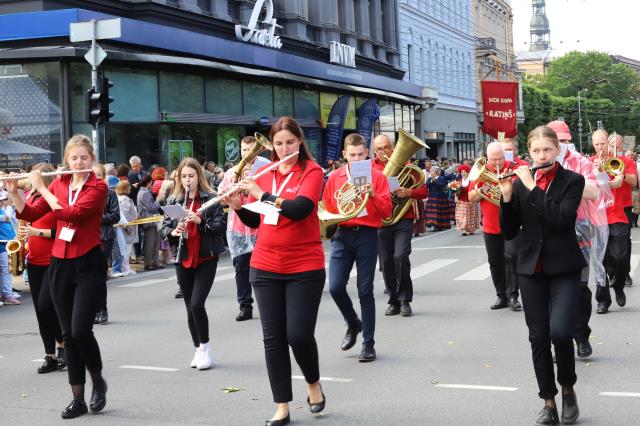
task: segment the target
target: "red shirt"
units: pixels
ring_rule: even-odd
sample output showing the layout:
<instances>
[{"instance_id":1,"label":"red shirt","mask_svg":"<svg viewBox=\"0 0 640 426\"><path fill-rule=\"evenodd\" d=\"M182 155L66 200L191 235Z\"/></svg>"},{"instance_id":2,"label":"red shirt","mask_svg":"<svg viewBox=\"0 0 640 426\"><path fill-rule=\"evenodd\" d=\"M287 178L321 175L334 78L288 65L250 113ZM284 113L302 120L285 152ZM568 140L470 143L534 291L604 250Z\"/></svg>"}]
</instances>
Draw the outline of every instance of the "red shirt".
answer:
<instances>
[{"instance_id":1,"label":"red shirt","mask_svg":"<svg viewBox=\"0 0 640 426\"><path fill-rule=\"evenodd\" d=\"M51 260L52 250L55 240L54 238L48 238L37 236L32 236L28 238L28 263L39 266L45 266L49 265ZM49 212L42 217L31 224L32 227L40 229L52 229L56 227L56 220L52 212ZM27 202L32 202L32 197Z\"/></svg>"},{"instance_id":2,"label":"red shirt","mask_svg":"<svg viewBox=\"0 0 640 426\"><path fill-rule=\"evenodd\" d=\"M183 239L183 244L186 244L187 253L187 257L181 261L181 265L185 268L196 268L206 261L219 258L216 256L212 256L200 257L200 249L202 240L202 236L199 230L198 225L193 222L188 222L186 230L188 235L188 239ZM201 205L198 193L196 194L192 210L196 211ZM192 198L187 202L187 206L191 206Z\"/></svg>"},{"instance_id":3,"label":"red shirt","mask_svg":"<svg viewBox=\"0 0 640 426\"><path fill-rule=\"evenodd\" d=\"M56 237L53 245L52 254L54 258L65 259L78 258L97 246L101 244L100 233L100 227L106 202L107 184L101 179L97 179L92 171L83 186L74 204L69 207L69 189L72 175L63 175L53 181L49 186L49 191L55 195L61 208L53 211L43 197L39 197L31 203L27 203L21 213L17 213L17 218L33 222L43 217L46 213L51 212L57 220L56 227ZM71 243L58 238L63 227L68 227L75 231ZM72 198L76 195L76 191L72 191Z\"/></svg>"},{"instance_id":4,"label":"red shirt","mask_svg":"<svg viewBox=\"0 0 640 426\"><path fill-rule=\"evenodd\" d=\"M411 189L411 193L410 197L415 200L422 200L427 198L428 194L428 190L426 184L423 184L420 188ZM372 160L372 168L382 173L386 164L376 158ZM415 208L408 209L403 218L412 220L417 217L417 213ZM411 164L409 161L407 164Z\"/></svg>"},{"instance_id":5,"label":"red shirt","mask_svg":"<svg viewBox=\"0 0 640 426\"><path fill-rule=\"evenodd\" d=\"M607 219L608 224L621 223L628 224L628 219L624 211L624 181L622 187L616 188L611 188L614 199L614 204L606 209ZM592 162L599 158L595 155L590 158ZM615 178L609 174L609 182ZM626 161L625 164L626 167Z\"/></svg>"},{"instance_id":6,"label":"red shirt","mask_svg":"<svg viewBox=\"0 0 640 426\"><path fill-rule=\"evenodd\" d=\"M272 193L274 177L278 191L290 174L294 173L278 197L287 200L292 200L299 196L307 198L314 203L314 209L308 216L301 220L293 220L280 214L276 225L265 224L263 214L258 231L258 237L251 259L250 265L257 269L278 273L289 274L324 269L324 254L320 234L320 225L317 211L317 207L324 178L323 170L318 164L306 159L304 171L297 161L287 174L283 174L277 169L258 178L256 182L262 190ZM250 196L249 202L256 201Z\"/></svg>"},{"instance_id":7,"label":"red shirt","mask_svg":"<svg viewBox=\"0 0 640 426\"><path fill-rule=\"evenodd\" d=\"M632 207L632 193L633 189L631 185L624 181L623 182L622 186L623 194L623 207ZM625 175L637 175L637 167L635 161L634 161L628 157L620 155L619 157L625 165Z\"/></svg>"},{"instance_id":8,"label":"red shirt","mask_svg":"<svg viewBox=\"0 0 640 426\"><path fill-rule=\"evenodd\" d=\"M492 234L496 235L501 233L501 230L499 220L499 206L496 205L482 198L480 204L482 216L483 233ZM513 163L506 160L500 173L505 174L523 164L529 165L525 162L519 163ZM469 183L470 190L474 190L477 182L473 181ZM487 168L494 173L497 171L487 165ZM482 187L485 184L482 182L478 182L478 188Z\"/></svg>"},{"instance_id":9,"label":"red shirt","mask_svg":"<svg viewBox=\"0 0 640 426\"><path fill-rule=\"evenodd\" d=\"M382 218L386 218L390 216L392 207L391 196L387 179L381 172L372 167L372 184L375 197L369 197L366 207L367 215L362 217L357 217L341 223L340 226L350 227L361 226L367 226L377 228L382 227ZM347 164L339 169L331 173L326 183L323 195L323 200L324 206L329 212L338 213L337 201L334 197L335 192L340 189L347 180Z\"/></svg>"}]
</instances>

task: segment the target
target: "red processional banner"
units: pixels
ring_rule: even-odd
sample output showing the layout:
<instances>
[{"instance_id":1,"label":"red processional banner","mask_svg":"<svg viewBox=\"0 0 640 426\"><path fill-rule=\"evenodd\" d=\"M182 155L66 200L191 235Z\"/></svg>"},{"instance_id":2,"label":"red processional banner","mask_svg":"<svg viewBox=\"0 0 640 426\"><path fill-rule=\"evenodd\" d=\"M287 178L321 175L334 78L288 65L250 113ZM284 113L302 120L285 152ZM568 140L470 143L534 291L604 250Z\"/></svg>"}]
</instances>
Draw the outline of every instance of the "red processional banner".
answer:
<instances>
[{"instance_id":1,"label":"red processional banner","mask_svg":"<svg viewBox=\"0 0 640 426\"><path fill-rule=\"evenodd\" d=\"M498 139L498 132L504 132L504 137L510 138L517 136L516 115L518 82L491 81L481 81L484 120L483 121L483 132Z\"/></svg>"}]
</instances>

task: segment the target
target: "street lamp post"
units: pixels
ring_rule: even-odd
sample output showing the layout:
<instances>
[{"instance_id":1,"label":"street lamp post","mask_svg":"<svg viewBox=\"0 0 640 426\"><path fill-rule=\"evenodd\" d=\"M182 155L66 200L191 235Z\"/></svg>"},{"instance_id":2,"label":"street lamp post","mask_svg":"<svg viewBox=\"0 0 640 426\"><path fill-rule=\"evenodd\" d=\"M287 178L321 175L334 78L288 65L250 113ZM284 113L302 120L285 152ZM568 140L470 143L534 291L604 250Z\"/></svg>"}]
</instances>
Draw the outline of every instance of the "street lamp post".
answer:
<instances>
[{"instance_id":1,"label":"street lamp post","mask_svg":"<svg viewBox=\"0 0 640 426\"><path fill-rule=\"evenodd\" d=\"M579 148L581 153L583 152L582 137L583 126L582 126L581 105L581 92L586 91L587 91L587 87L583 89L579 90L577 95L578 105L578 109L579 117L578 122L579 144Z\"/></svg>"}]
</instances>

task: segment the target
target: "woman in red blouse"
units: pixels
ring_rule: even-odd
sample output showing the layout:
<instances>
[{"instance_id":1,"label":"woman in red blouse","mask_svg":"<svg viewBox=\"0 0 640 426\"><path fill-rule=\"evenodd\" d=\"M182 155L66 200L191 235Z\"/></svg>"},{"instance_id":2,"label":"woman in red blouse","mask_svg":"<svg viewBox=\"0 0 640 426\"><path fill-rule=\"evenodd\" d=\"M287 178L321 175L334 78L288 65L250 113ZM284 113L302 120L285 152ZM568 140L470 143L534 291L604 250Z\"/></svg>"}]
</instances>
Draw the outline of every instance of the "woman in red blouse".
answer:
<instances>
[{"instance_id":1,"label":"woman in red blouse","mask_svg":"<svg viewBox=\"0 0 640 426\"><path fill-rule=\"evenodd\" d=\"M187 311L188 326L196 351L190 366L199 370L209 369L212 365L211 352L209 340L209 326L205 303L211 289L215 277L219 253L226 251L222 237L226 232L226 222L222 206L218 204L206 209L201 213L196 213L197 209L214 195L206 180L200 164L194 158L186 158L178 166L174 191L167 201L167 205L178 204L182 205L188 213L185 220L165 218L161 232L162 238L166 237L171 245L176 247L176 274L178 283L182 292Z\"/></svg>"},{"instance_id":2,"label":"woman in red blouse","mask_svg":"<svg viewBox=\"0 0 640 426\"><path fill-rule=\"evenodd\" d=\"M74 399L62 412L62 418L73 418L87 413L87 406L84 400L85 368L89 371L93 384L90 407L93 412L101 411L106 403L107 384L102 376L102 364L99 346L92 331L98 300L99 289L105 285L107 270L101 251L100 226L107 193L107 185L103 180L99 180L92 171L61 176L47 186L38 170L30 172L31 188L41 196L26 203L18 193L18 185L16 180L7 181L6 186L16 208L18 218L30 222L36 221L51 211L56 220L56 233L48 275L52 300L60 322L64 341L69 379ZM91 141L85 135L75 135L67 142L64 153L64 160L70 170L90 170L95 159Z\"/></svg>"},{"instance_id":3,"label":"woman in red blouse","mask_svg":"<svg viewBox=\"0 0 640 426\"><path fill-rule=\"evenodd\" d=\"M288 424L290 420L288 402L292 400L290 346L307 382L308 402L311 413L318 413L324 409L325 399L320 386L318 351L314 335L317 316L325 279L324 256L321 242L317 207L323 182L323 170L312 159L308 151L301 128L293 118L282 117L272 126L270 135L274 148L272 160L278 160L299 150L299 155L255 180L248 178L240 182L239 187L250 194L249 203L259 200L273 204L280 211L265 215L260 215L242 207L240 196L227 197L230 207L237 211L239 217L249 227L258 228L258 239L251 258L250 278L258 305L263 331L266 362L276 409L275 415L265 423L272 426Z\"/></svg>"},{"instance_id":4,"label":"woman in red blouse","mask_svg":"<svg viewBox=\"0 0 640 426\"><path fill-rule=\"evenodd\" d=\"M20 238L28 238L27 249L27 270L29 278L29 285L38 324L40 334L45 350L44 363L37 369L38 373L47 373L66 368L66 362L64 354L64 346L60 324L50 295L48 272L56 230L56 219L51 211L39 219L30 224L25 224L20 227ZM32 170L38 170L42 172L52 172L56 169L48 163L40 163L33 166ZM36 192L27 196L27 202L32 203L42 196ZM48 185L53 181L53 177L46 177L44 182Z\"/></svg>"}]
</instances>

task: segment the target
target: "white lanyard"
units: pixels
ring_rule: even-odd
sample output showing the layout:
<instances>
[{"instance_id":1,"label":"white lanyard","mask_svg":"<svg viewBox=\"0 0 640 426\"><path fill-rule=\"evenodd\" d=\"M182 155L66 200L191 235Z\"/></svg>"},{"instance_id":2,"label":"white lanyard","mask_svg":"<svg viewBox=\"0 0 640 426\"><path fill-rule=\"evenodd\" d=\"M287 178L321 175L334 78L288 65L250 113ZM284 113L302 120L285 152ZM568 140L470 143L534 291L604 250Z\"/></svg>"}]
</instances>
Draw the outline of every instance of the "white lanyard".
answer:
<instances>
[{"instance_id":1,"label":"white lanyard","mask_svg":"<svg viewBox=\"0 0 640 426\"><path fill-rule=\"evenodd\" d=\"M282 192L292 177L294 173L295 172L291 172L286 178L278 191L276 181L275 175L276 173L274 172L272 184L272 194L276 196L277 197L279 197Z\"/></svg>"},{"instance_id":2,"label":"white lanyard","mask_svg":"<svg viewBox=\"0 0 640 426\"><path fill-rule=\"evenodd\" d=\"M75 196L74 195L72 199L72 178L70 181L68 195L68 202L69 206L73 206L77 200L82 188L88 179L89 175L87 175L84 179L80 186L77 190Z\"/></svg>"}]
</instances>

